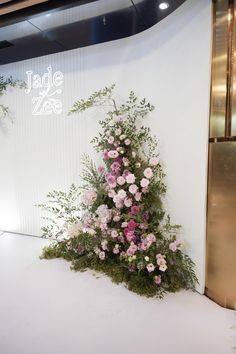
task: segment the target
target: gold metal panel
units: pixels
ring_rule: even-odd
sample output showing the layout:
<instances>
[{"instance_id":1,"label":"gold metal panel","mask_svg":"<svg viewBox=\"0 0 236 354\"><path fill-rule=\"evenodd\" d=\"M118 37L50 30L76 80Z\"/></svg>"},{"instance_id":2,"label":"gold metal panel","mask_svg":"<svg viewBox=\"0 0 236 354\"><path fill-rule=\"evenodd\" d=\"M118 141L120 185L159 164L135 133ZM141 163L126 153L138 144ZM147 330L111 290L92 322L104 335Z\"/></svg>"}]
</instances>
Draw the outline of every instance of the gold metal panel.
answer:
<instances>
[{"instance_id":1,"label":"gold metal panel","mask_svg":"<svg viewBox=\"0 0 236 354\"><path fill-rule=\"evenodd\" d=\"M228 1L224 0L219 1L213 2L213 32L212 67L212 81L211 104L210 127L210 137L215 137L224 136L225 132L225 121L227 101L226 97L227 95L227 67L228 63L227 59L228 43L228 29L229 25L228 8Z\"/></svg>"},{"instance_id":2,"label":"gold metal panel","mask_svg":"<svg viewBox=\"0 0 236 354\"><path fill-rule=\"evenodd\" d=\"M206 294L215 301L224 306L229 308L236 309L236 142L222 142L209 144L209 175L208 198L207 233L207 254L206 277Z\"/></svg>"},{"instance_id":3,"label":"gold metal panel","mask_svg":"<svg viewBox=\"0 0 236 354\"><path fill-rule=\"evenodd\" d=\"M233 48L234 48L232 60L233 60L233 69L232 80L233 78L232 87L232 109L231 128L231 135L236 136L236 21L236 0L234 0L234 23L233 44Z\"/></svg>"}]
</instances>

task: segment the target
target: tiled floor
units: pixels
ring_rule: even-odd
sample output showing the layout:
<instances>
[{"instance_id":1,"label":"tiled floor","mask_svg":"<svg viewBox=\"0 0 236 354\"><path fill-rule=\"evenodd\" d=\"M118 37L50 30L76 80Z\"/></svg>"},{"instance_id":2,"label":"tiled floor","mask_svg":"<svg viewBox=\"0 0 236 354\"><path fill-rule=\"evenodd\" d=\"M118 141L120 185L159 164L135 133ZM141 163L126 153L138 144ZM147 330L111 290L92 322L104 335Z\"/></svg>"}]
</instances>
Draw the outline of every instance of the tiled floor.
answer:
<instances>
[{"instance_id":1,"label":"tiled floor","mask_svg":"<svg viewBox=\"0 0 236 354\"><path fill-rule=\"evenodd\" d=\"M45 261L38 258L42 247L48 242L41 239L8 234L2 234L0 238L0 354L7 354L228 354L236 352L236 313L222 308L205 297L195 293L185 291L167 296L164 300L147 299L128 292L124 287L112 284L108 278L102 277L95 279L91 272L77 273L70 271L68 263L62 260Z\"/></svg>"}]
</instances>

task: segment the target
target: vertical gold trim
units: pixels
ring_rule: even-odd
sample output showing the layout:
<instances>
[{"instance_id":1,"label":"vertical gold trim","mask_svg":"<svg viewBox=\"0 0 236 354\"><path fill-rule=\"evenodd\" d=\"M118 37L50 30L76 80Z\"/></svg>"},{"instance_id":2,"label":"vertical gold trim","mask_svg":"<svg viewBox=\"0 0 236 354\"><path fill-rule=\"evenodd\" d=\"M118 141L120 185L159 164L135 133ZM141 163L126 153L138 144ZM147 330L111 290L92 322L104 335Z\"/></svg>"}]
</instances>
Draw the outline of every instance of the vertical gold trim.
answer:
<instances>
[{"instance_id":1,"label":"vertical gold trim","mask_svg":"<svg viewBox=\"0 0 236 354\"><path fill-rule=\"evenodd\" d=\"M226 107L225 132L225 136L227 137L231 136L231 130L232 110L232 106L233 84L233 74L234 52L233 40L234 26L234 0L229 0L228 17L228 43L227 64L227 70L226 85L227 89L226 94Z\"/></svg>"},{"instance_id":2,"label":"vertical gold trim","mask_svg":"<svg viewBox=\"0 0 236 354\"><path fill-rule=\"evenodd\" d=\"M234 58L236 46L236 29L234 29L236 17L234 12L236 8L236 0L215 0L213 3L213 20L212 29L213 33L212 54L212 65L211 94L209 130L210 134L208 160L208 177L206 243L206 281L205 294L210 298L222 306L236 310L236 198L236 137L232 136L232 117L235 97L233 97L234 93L234 75L235 67Z\"/></svg>"}]
</instances>

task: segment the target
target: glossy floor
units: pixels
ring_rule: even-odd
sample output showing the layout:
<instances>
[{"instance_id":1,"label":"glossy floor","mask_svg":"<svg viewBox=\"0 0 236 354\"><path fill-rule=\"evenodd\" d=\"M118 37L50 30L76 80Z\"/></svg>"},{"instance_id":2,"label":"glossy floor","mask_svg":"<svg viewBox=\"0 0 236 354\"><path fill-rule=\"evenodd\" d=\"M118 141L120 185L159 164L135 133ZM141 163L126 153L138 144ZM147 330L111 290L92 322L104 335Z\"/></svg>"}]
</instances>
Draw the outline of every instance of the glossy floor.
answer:
<instances>
[{"instance_id":1,"label":"glossy floor","mask_svg":"<svg viewBox=\"0 0 236 354\"><path fill-rule=\"evenodd\" d=\"M127 291L124 287L112 284L108 278L100 276L97 280L91 272L77 273L70 271L68 263L62 260L44 261L38 259L41 249L48 241L36 238L5 233L0 236L0 354L7 354L187 354L225 354L236 353L236 313L222 308L203 296L196 293L184 291L169 295L163 300L148 299L137 296Z\"/></svg>"}]
</instances>

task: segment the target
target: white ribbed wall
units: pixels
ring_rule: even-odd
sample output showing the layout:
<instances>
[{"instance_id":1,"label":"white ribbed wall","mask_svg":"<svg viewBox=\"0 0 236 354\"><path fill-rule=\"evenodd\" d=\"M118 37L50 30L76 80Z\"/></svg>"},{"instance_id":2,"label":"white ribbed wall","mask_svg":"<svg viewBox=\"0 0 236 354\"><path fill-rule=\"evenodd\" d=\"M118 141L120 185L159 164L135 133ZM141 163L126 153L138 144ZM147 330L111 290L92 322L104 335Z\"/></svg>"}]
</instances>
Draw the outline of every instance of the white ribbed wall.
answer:
<instances>
[{"instance_id":1,"label":"white ribbed wall","mask_svg":"<svg viewBox=\"0 0 236 354\"><path fill-rule=\"evenodd\" d=\"M204 277L205 230L208 120L210 75L211 37L211 0L188 0L180 8L160 23L145 32L126 39L2 66L0 71L6 76L10 74L18 78L25 79L27 69L43 74L50 63L55 70L64 72L64 81L62 98L64 111L61 115L39 116L32 116L31 97L22 90L12 91L1 100L10 106L15 120L13 125L0 126L0 229L36 235L40 235L40 212L32 205L45 200L46 193L53 189L65 189L73 182L78 183L81 166L80 161L81 156L85 151L94 154L89 142L97 131L98 111L83 117L73 116L67 117L68 110L77 98L83 97L104 86L116 82L118 94L125 96L132 88L142 96L146 97L156 106L156 110L146 122L151 125L153 134L157 135L160 140L161 154L167 175L168 192L167 205L174 222L183 224L183 235L190 247L189 251L197 265L200 282L199 290L203 291Z\"/></svg>"}]
</instances>

